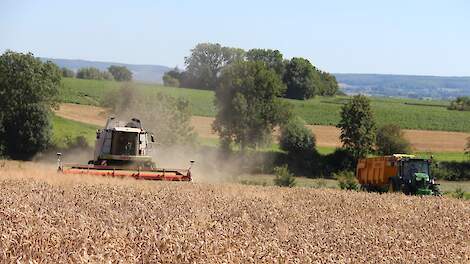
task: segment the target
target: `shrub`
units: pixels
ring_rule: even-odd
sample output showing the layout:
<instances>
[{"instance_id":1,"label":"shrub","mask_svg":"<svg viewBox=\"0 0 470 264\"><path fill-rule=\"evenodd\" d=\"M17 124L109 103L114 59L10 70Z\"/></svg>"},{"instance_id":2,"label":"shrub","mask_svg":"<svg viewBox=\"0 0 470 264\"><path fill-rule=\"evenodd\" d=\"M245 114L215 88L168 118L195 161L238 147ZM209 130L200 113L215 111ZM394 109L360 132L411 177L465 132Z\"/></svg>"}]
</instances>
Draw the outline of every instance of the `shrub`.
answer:
<instances>
[{"instance_id":1,"label":"shrub","mask_svg":"<svg viewBox=\"0 0 470 264\"><path fill-rule=\"evenodd\" d=\"M316 140L314 134L305 126L305 122L300 118L294 118L285 124L281 129L280 145L281 149L289 153L294 154L307 154L311 153L315 151Z\"/></svg>"},{"instance_id":2,"label":"shrub","mask_svg":"<svg viewBox=\"0 0 470 264\"><path fill-rule=\"evenodd\" d=\"M449 107L447 108L450 110L466 111L470 111L470 97L466 96L464 96L456 98L456 100L452 101Z\"/></svg>"},{"instance_id":3,"label":"shrub","mask_svg":"<svg viewBox=\"0 0 470 264\"><path fill-rule=\"evenodd\" d=\"M456 188L456 189L454 193L455 193L455 198L462 199L463 199L465 195L465 191L460 187Z\"/></svg>"},{"instance_id":4,"label":"shrub","mask_svg":"<svg viewBox=\"0 0 470 264\"><path fill-rule=\"evenodd\" d=\"M93 67L88 67L90 68L82 68L77 71L76 77L79 79L84 79L103 80L113 80L113 76L107 71L103 71L103 72L98 69Z\"/></svg>"},{"instance_id":5,"label":"shrub","mask_svg":"<svg viewBox=\"0 0 470 264\"><path fill-rule=\"evenodd\" d=\"M352 153L342 148L338 148L332 153L324 156L322 163L322 167L323 175L327 177L336 173L343 171L351 171L355 170L357 161L352 154Z\"/></svg>"},{"instance_id":6,"label":"shrub","mask_svg":"<svg viewBox=\"0 0 470 264\"><path fill-rule=\"evenodd\" d=\"M292 173L289 172L287 165L286 165L274 168L274 171L276 176L274 180L274 184L277 186L286 187L293 187L296 185L296 181Z\"/></svg>"},{"instance_id":7,"label":"shrub","mask_svg":"<svg viewBox=\"0 0 470 264\"><path fill-rule=\"evenodd\" d=\"M341 189L346 190L358 190L359 188L359 184L353 172L349 171L344 171L334 174L334 179L335 177L338 181L338 184Z\"/></svg>"},{"instance_id":8,"label":"shrub","mask_svg":"<svg viewBox=\"0 0 470 264\"><path fill-rule=\"evenodd\" d=\"M320 189L322 188L326 188L327 184L326 180L322 178L318 178L320 179L316 179L314 183L314 188Z\"/></svg>"},{"instance_id":9,"label":"shrub","mask_svg":"<svg viewBox=\"0 0 470 264\"><path fill-rule=\"evenodd\" d=\"M179 80L166 73L163 76L163 82L164 86L173 87L180 87L180 83Z\"/></svg>"},{"instance_id":10,"label":"shrub","mask_svg":"<svg viewBox=\"0 0 470 264\"><path fill-rule=\"evenodd\" d=\"M314 134L305 126L305 122L301 119L296 117L291 119L283 125L281 129L280 144L281 149L287 152L284 162L288 164L291 169L293 169L294 173L309 176L320 174L320 157L315 148L315 144L316 140Z\"/></svg>"},{"instance_id":11,"label":"shrub","mask_svg":"<svg viewBox=\"0 0 470 264\"><path fill-rule=\"evenodd\" d=\"M72 72L72 70L65 67L64 67L62 68L61 69L62 77L66 77L71 78L75 77L75 74L73 70Z\"/></svg>"},{"instance_id":12,"label":"shrub","mask_svg":"<svg viewBox=\"0 0 470 264\"><path fill-rule=\"evenodd\" d=\"M438 167L432 167L432 173L436 178L441 179L453 181L457 181L470 180L470 161L466 161L462 162L450 161L452 162L440 162Z\"/></svg>"},{"instance_id":13,"label":"shrub","mask_svg":"<svg viewBox=\"0 0 470 264\"><path fill-rule=\"evenodd\" d=\"M388 155L402 153L409 153L411 149L409 141L404 138L403 133L401 129L398 125L393 124L389 124L381 127L377 130L376 141L377 148L378 152L382 155Z\"/></svg>"}]
</instances>

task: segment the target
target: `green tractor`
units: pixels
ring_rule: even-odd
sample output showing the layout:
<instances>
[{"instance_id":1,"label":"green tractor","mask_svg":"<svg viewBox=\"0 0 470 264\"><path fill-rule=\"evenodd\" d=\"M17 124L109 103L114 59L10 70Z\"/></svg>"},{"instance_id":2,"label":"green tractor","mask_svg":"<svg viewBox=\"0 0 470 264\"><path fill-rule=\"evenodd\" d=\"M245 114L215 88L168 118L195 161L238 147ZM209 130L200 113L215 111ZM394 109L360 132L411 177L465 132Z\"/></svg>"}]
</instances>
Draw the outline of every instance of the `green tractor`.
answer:
<instances>
[{"instance_id":1,"label":"green tractor","mask_svg":"<svg viewBox=\"0 0 470 264\"><path fill-rule=\"evenodd\" d=\"M431 169L432 159L427 159L417 158L413 155L408 155L396 154L391 156L375 157L363 159L359 160L356 173L358 180L365 189L371 191L379 191L402 192L406 194L427 195L441 195L438 186L431 174Z\"/></svg>"}]
</instances>

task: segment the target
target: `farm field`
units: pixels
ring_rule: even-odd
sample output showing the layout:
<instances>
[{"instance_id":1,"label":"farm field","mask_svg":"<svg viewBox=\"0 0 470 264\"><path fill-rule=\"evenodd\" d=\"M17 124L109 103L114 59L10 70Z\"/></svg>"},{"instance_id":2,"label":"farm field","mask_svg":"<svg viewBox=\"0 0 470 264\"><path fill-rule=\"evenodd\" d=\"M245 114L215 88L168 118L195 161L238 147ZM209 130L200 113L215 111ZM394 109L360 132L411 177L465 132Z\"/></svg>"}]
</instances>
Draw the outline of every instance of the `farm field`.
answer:
<instances>
[{"instance_id":1,"label":"farm field","mask_svg":"<svg viewBox=\"0 0 470 264\"><path fill-rule=\"evenodd\" d=\"M410 130L404 130L405 136L411 143L417 153L429 156L433 155L440 160L452 160L461 161L467 159L463 153L463 146L465 145L466 139L470 134L458 132L428 131ZM61 104L60 109L55 113L64 118L94 125L100 127L104 125L106 121L106 110L100 107L75 104ZM332 152L337 147L341 146L339 139L340 130L335 127L329 126L310 126L309 126L316 136L318 146L321 153L326 154ZM205 145L216 146L218 143L218 137L211 129L213 118L209 117L193 116L191 120L191 125L199 136L199 141ZM93 127L93 132L97 129ZM277 144L274 148L278 148Z\"/></svg>"},{"instance_id":2,"label":"farm field","mask_svg":"<svg viewBox=\"0 0 470 264\"><path fill-rule=\"evenodd\" d=\"M29 163L5 162L0 173L0 231L0 262L81 262L170 262L188 263L217 262L223 259L229 262L318 262L351 263L370 262L409 263L466 263L470 261L470 221L470 204L464 201L445 197L413 197L400 194L379 194L322 189L264 187L227 184L154 182L86 176L57 175L53 167Z\"/></svg>"},{"instance_id":3,"label":"farm field","mask_svg":"<svg viewBox=\"0 0 470 264\"><path fill-rule=\"evenodd\" d=\"M95 141L96 135L96 131L99 127L95 125L91 124L87 122L79 122L74 120L70 120L57 115L53 115L52 120L53 131L52 138L52 144L59 148L66 148L68 144L78 137L84 137L89 146L93 146Z\"/></svg>"},{"instance_id":4,"label":"farm field","mask_svg":"<svg viewBox=\"0 0 470 264\"><path fill-rule=\"evenodd\" d=\"M447 101L425 101L409 99L375 98L371 98L371 103L378 125L393 123L398 124L403 128L410 129L470 132L470 112L451 111L446 109ZM111 81L100 81L63 78L61 97L62 102L96 105L100 104L108 91L119 88L122 84ZM307 101L289 100L294 106L295 112L311 125L336 125L339 120L339 113L341 105L347 101L348 97L317 97ZM174 88L151 84L135 83L135 86L145 92L158 91L174 96L186 98L190 102L193 114L197 116L205 116L212 117L216 114L213 104L214 93L210 91L180 88Z\"/></svg>"}]
</instances>

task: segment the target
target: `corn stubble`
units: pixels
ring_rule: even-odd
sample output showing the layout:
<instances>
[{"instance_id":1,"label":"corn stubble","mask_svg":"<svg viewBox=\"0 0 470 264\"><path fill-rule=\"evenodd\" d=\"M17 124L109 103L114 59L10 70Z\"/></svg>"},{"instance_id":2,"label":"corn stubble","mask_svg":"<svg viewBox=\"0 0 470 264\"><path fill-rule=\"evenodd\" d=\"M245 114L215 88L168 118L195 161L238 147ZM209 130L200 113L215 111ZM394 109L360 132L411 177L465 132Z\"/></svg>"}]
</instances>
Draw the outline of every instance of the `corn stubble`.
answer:
<instances>
[{"instance_id":1,"label":"corn stubble","mask_svg":"<svg viewBox=\"0 0 470 264\"><path fill-rule=\"evenodd\" d=\"M470 263L470 203L447 198L429 197L408 197L399 194L385 195L329 190L320 190L296 188L256 187L228 184L220 184L153 182L85 176L58 175L50 167L36 168L40 165L10 163L0 169L0 262L18 262L22 263L121 262L224 263L228 262L243 263L249 262L284 263L326 262L337 263L381 262L402 263Z\"/></svg>"}]
</instances>

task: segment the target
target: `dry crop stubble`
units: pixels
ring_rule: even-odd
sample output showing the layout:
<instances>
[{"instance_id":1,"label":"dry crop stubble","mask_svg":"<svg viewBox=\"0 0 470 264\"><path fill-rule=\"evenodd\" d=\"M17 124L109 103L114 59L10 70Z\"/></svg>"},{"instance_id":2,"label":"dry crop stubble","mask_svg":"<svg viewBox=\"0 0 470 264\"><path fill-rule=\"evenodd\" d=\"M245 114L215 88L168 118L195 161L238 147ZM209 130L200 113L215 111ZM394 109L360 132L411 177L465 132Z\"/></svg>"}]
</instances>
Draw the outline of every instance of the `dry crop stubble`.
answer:
<instances>
[{"instance_id":1,"label":"dry crop stubble","mask_svg":"<svg viewBox=\"0 0 470 264\"><path fill-rule=\"evenodd\" d=\"M339 191L296 188L261 187L225 184L154 182L86 176L57 175L52 167L35 164L9 162L0 172L0 230L0 262L41 262L46 263L93 262L180 262L213 263L234 262L318 262L353 263L365 262L418 263L468 263L470 259L470 203L442 197L409 197L398 194L385 195Z\"/></svg>"}]
</instances>

